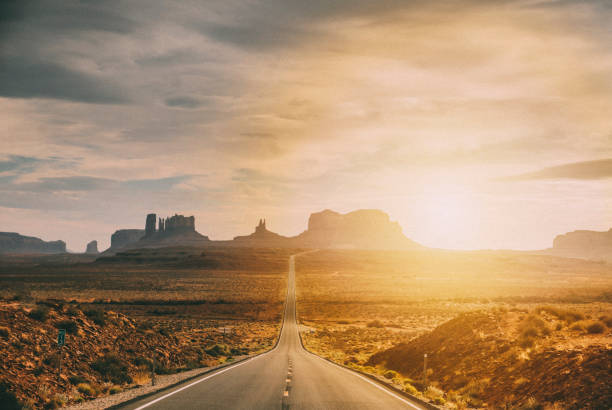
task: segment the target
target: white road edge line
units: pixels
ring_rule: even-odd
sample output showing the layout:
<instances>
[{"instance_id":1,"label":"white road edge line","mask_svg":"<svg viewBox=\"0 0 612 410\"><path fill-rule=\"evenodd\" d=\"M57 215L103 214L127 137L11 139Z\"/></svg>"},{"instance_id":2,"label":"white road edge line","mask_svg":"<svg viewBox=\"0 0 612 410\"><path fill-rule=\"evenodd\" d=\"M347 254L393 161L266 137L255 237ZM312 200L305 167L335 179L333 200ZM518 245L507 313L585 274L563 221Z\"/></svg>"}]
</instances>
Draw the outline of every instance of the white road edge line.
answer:
<instances>
[{"instance_id":1,"label":"white road edge line","mask_svg":"<svg viewBox=\"0 0 612 410\"><path fill-rule=\"evenodd\" d=\"M162 396L133 410L138 410L143 409L152 405L173 395L182 391L199 383L221 374L235 368L248 363L259 358L264 356L276 350L276 346L274 349L262 354L244 361L231 366L225 368L210 375L200 379L187 385Z\"/></svg>"},{"instance_id":2,"label":"white road edge line","mask_svg":"<svg viewBox=\"0 0 612 410\"><path fill-rule=\"evenodd\" d=\"M403 402L407 404L413 408L418 410L422 410L422 408L417 406L410 401L398 395L384 387L373 381L355 372L345 368L335 363L329 361L305 349L303 349L307 352L311 354L326 363L332 365L336 366L341 369L369 383L375 387Z\"/></svg>"}]
</instances>

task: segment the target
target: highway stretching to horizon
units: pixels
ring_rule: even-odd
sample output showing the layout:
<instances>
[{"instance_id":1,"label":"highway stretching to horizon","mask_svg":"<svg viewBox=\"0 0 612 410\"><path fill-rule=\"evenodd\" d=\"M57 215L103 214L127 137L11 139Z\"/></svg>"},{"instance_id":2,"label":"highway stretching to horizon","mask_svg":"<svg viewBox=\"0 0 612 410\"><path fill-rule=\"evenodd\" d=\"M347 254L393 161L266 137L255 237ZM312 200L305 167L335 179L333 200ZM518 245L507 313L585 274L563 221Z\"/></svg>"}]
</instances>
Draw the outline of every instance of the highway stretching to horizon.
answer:
<instances>
[{"instance_id":1,"label":"highway stretching to horizon","mask_svg":"<svg viewBox=\"0 0 612 410\"><path fill-rule=\"evenodd\" d=\"M128 405L122 408L137 410L146 409L329 409L423 409L423 406L395 393L379 384L359 374L331 363L305 350L301 343L296 315L295 276L295 254L289 260L288 285L282 330L277 344L271 351L204 375L198 378Z\"/></svg>"}]
</instances>

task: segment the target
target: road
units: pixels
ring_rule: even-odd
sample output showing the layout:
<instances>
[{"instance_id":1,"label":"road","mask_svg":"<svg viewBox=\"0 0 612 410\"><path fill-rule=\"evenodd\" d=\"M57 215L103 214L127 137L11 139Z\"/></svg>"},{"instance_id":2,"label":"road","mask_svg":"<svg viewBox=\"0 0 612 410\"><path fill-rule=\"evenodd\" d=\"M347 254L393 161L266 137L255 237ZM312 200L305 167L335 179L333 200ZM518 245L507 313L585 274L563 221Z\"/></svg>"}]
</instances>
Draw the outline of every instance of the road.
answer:
<instances>
[{"instance_id":1,"label":"road","mask_svg":"<svg viewBox=\"0 0 612 410\"><path fill-rule=\"evenodd\" d=\"M267 353L222 369L181 385L124 407L130 409L291 409L419 409L424 407L411 402L363 376L330 363L305 350L300 342L296 317L295 276L295 257L291 256L289 263L288 288L284 316L284 322L278 344L274 349Z\"/></svg>"}]
</instances>

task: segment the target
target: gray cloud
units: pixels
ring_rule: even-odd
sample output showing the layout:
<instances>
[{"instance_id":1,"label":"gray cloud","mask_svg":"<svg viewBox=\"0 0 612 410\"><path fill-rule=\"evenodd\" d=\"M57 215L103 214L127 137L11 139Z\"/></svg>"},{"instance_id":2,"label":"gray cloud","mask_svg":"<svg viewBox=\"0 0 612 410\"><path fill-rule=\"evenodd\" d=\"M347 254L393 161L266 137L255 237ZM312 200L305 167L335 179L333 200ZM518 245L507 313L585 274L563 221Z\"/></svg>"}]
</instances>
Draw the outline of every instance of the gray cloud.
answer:
<instances>
[{"instance_id":1,"label":"gray cloud","mask_svg":"<svg viewBox=\"0 0 612 410\"><path fill-rule=\"evenodd\" d=\"M130 32L134 26L134 22L121 14L117 1L110 1L103 4L99 2L67 0L59 2L52 1L4 0L0 3L0 20L4 25L5 30L9 31L15 27L6 26L6 24L21 24L35 30L57 33L63 33L71 31L92 30L125 33Z\"/></svg>"},{"instance_id":2,"label":"gray cloud","mask_svg":"<svg viewBox=\"0 0 612 410\"><path fill-rule=\"evenodd\" d=\"M178 96L174 97L168 98L165 101L166 105L170 107L185 108L192 109L201 107L204 104L198 99L193 97L187 96Z\"/></svg>"},{"instance_id":3,"label":"gray cloud","mask_svg":"<svg viewBox=\"0 0 612 410\"><path fill-rule=\"evenodd\" d=\"M112 104L119 103L124 103L128 101L123 91L102 79L72 70L53 63L38 61L33 61L18 57L5 57L0 67L0 95L5 97L22 98L50 98L90 103Z\"/></svg>"},{"instance_id":4,"label":"gray cloud","mask_svg":"<svg viewBox=\"0 0 612 410\"><path fill-rule=\"evenodd\" d=\"M0 172L5 172L9 171L18 172L27 172L32 170L36 168L43 160L37 158L24 156L12 155L5 160L0 161Z\"/></svg>"},{"instance_id":5,"label":"gray cloud","mask_svg":"<svg viewBox=\"0 0 612 410\"><path fill-rule=\"evenodd\" d=\"M0 180L0 191L27 192L54 192L112 190L131 192L135 190L146 191L161 191L171 189L177 185L194 177L193 175L182 175L178 176L154 179L138 179L121 181L107 178L102 178L87 176L44 177L32 182L16 182L14 177L4 181Z\"/></svg>"},{"instance_id":6,"label":"gray cloud","mask_svg":"<svg viewBox=\"0 0 612 410\"><path fill-rule=\"evenodd\" d=\"M572 163L549 167L533 172L502 178L499 180L506 181L521 181L547 179L568 179L591 180L608 178L612 177L612 159L604 159L598 160Z\"/></svg>"}]
</instances>

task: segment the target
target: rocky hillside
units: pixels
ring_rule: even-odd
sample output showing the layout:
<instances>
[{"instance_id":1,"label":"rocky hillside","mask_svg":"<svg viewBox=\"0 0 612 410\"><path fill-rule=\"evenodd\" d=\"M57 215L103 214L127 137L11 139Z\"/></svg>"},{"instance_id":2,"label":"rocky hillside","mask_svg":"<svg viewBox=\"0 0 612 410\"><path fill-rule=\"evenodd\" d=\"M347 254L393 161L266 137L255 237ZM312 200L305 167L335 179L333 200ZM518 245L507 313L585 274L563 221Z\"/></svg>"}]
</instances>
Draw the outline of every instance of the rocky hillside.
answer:
<instances>
[{"instance_id":1,"label":"rocky hillside","mask_svg":"<svg viewBox=\"0 0 612 410\"><path fill-rule=\"evenodd\" d=\"M60 240L47 242L35 237L24 236L17 233L7 232L0 232L0 253L23 254L43 254L66 253L66 243Z\"/></svg>"},{"instance_id":2,"label":"rocky hillside","mask_svg":"<svg viewBox=\"0 0 612 410\"><path fill-rule=\"evenodd\" d=\"M612 261L612 229L603 232L584 230L579 230L556 236L553 242L553 248L548 251L555 255L561 256L600 260L605 260Z\"/></svg>"},{"instance_id":3,"label":"rocky hillside","mask_svg":"<svg viewBox=\"0 0 612 410\"><path fill-rule=\"evenodd\" d=\"M428 353L429 382L443 391L456 402L462 402L471 407L502 407L508 404L512 408L558 403L563 408L597 409L612 408L612 351L610 346L612 322L612 316L586 320L579 314L550 307L544 307L529 314L521 311L511 312L503 310L466 313L407 343L401 344L371 356L368 365L382 366L415 380L415 386L423 382L423 354Z\"/></svg>"},{"instance_id":4,"label":"rocky hillside","mask_svg":"<svg viewBox=\"0 0 612 410\"><path fill-rule=\"evenodd\" d=\"M32 305L4 301L0 305L0 408L8 408L17 401L29 408L56 408L66 404L78 402L150 382L152 356L156 356L156 373L164 374L197 367L216 365L227 356L247 353L249 348L241 347L244 341L238 333L232 334L230 339L223 337L214 329L201 329L183 330L166 327L147 321L137 321L123 314L110 311L105 312L91 305L81 306L70 303L51 303ZM57 338L59 328L66 329L66 345L63 350L62 370L60 375ZM237 347L231 350L225 345L225 341Z\"/></svg>"},{"instance_id":5,"label":"rocky hillside","mask_svg":"<svg viewBox=\"0 0 612 410\"><path fill-rule=\"evenodd\" d=\"M358 210L346 214L342 214L329 210L325 210L320 212L311 214L306 231L295 238L300 245L321 248L346 248L369 249L407 249L421 247L416 243L405 237L399 224L391 221L389 217L385 212L378 210Z\"/></svg>"}]
</instances>

